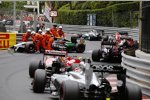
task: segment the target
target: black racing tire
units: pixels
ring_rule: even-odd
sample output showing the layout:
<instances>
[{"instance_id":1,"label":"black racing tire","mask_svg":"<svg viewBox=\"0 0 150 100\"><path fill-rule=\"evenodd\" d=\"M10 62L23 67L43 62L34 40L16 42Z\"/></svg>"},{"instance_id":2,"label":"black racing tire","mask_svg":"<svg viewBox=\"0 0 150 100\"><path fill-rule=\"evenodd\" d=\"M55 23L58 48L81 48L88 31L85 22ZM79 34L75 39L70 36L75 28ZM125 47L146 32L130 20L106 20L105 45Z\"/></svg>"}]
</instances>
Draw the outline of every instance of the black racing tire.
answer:
<instances>
[{"instance_id":1,"label":"black racing tire","mask_svg":"<svg viewBox=\"0 0 150 100\"><path fill-rule=\"evenodd\" d=\"M91 37L90 36L86 39L90 41L91 41Z\"/></svg>"},{"instance_id":2,"label":"black racing tire","mask_svg":"<svg viewBox=\"0 0 150 100\"><path fill-rule=\"evenodd\" d=\"M101 41L102 40L102 36L98 36L97 39L97 40Z\"/></svg>"},{"instance_id":3,"label":"black racing tire","mask_svg":"<svg viewBox=\"0 0 150 100\"><path fill-rule=\"evenodd\" d=\"M88 38L89 42L90 41L94 40L94 37L90 36Z\"/></svg>"},{"instance_id":4,"label":"black racing tire","mask_svg":"<svg viewBox=\"0 0 150 100\"><path fill-rule=\"evenodd\" d=\"M112 44L108 41L102 41L101 45L110 45Z\"/></svg>"},{"instance_id":5,"label":"black racing tire","mask_svg":"<svg viewBox=\"0 0 150 100\"><path fill-rule=\"evenodd\" d=\"M45 69L45 65L41 59L39 62L39 69Z\"/></svg>"},{"instance_id":6,"label":"black racing tire","mask_svg":"<svg viewBox=\"0 0 150 100\"><path fill-rule=\"evenodd\" d=\"M76 47L76 52L79 53L83 53L85 50L85 44L77 44Z\"/></svg>"},{"instance_id":7,"label":"black racing tire","mask_svg":"<svg viewBox=\"0 0 150 100\"><path fill-rule=\"evenodd\" d=\"M116 42L110 41L103 41L102 40L101 45L116 45Z\"/></svg>"},{"instance_id":8,"label":"black racing tire","mask_svg":"<svg viewBox=\"0 0 150 100\"><path fill-rule=\"evenodd\" d=\"M18 50L17 51L21 53L25 52L24 51L24 48L18 48Z\"/></svg>"},{"instance_id":9,"label":"black racing tire","mask_svg":"<svg viewBox=\"0 0 150 100\"><path fill-rule=\"evenodd\" d=\"M142 95L141 88L138 86L134 84L128 83L126 83L126 86L125 93L122 99L120 100L142 100Z\"/></svg>"},{"instance_id":10,"label":"black racing tire","mask_svg":"<svg viewBox=\"0 0 150 100\"><path fill-rule=\"evenodd\" d=\"M108 41L108 37L109 39L108 34L107 36L103 36L103 41Z\"/></svg>"},{"instance_id":11,"label":"black racing tire","mask_svg":"<svg viewBox=\"0 0 150 100\"><path fill-rule=\"evenodd\" d=\"M36 93L43 93L45 89L46 79L46 71L42 69L38 69L35 71L35 75L33 83L33 91Z\"/></svg>"},{"instance_id":12,"label":"black racing tire","mask_svg":"<svg viewBox=\"0 0 150 100\"><path fill-rule=\"evenodd\" d=\"M95 61L99 61L102 56L102 54L100 50L93 50L92 55L92 60Z\"/></svg>"},{"instance_id":13,"label":"black racing tire","mask_svg":"<svg viewBox=\"0 0 150 100\"><path fill-rule=\"evenodd\" d=\"M79 37L75 36L71 36L71 42L76 44L77 42L77 38Z\"/></svg>"},{"instance_id":14,"label":"black racing tire","mask_svg":"<svg viewBox=\"0 0 150 100\"><path fill-rule=\"evenodd\" d=\"M64 81L63 82L60 89L60 96L59 100L81 100L80 95L79 83L74 81L68 80Z\"/></svg>"},{"instance_id":15,"label":"black racing tire","mask_svg":"<svg viewBox=\"0 0 150 100\"><path fill-rule=\"evenodd\" d=\"M109 45L116 45L116 42L112 41L109 41Z\"/></svg>"},{"instance_id":16,"label":"black racing tire","mask_svg":"<svg viewBox=\"0 0 150 100\"><path fill-rule=\"evenodd\" d=\"M32 79L34 76L35 72L40 66L40 61L36 60L34 61L32 61L29 65L29 75Z\"/></svg>"},{"instance_id":17,"label":"black racing tire","mask_svg":"<svg viewBox=\"0 0 150 100\"><path fill-rule=\"evenodd\" d=\"M45 51L45 50L41 45L40 47L40 53L44 53Z\"/></svg>"},{"instance_id":18,"label":"black racing tire","mask_svg":"<svg viewBox=\"0 0 150 100\"><path fill-rule=\"evenodd\" d=\"M30 43L27 43L25 46L25 51L28 53L34 53L35 51L35 45Z\"/></svg>"}]
</instances>

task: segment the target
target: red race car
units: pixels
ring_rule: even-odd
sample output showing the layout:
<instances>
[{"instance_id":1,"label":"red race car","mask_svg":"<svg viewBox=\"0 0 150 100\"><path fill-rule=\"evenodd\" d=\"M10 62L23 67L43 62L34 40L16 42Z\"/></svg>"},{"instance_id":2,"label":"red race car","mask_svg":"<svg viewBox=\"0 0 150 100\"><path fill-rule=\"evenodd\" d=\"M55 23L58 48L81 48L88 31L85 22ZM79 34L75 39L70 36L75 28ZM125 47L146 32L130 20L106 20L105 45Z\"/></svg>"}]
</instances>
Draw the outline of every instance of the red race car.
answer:
<instances>
[{"instance_id":1,"label":"red race car","mask_svg":"<svg viewBox=\"0 0 150 100\"><path fill-rule=\"evenodd\" d=\"M73 57L69 56L68 55L66 51L60 51L50 50L46 50L44 54L43 55L43 59L39 61L37 60L31 62L29 66L29 75L32 79L34 76L35 70L38 69L43 69L52 71L54 73L58 73L62 72L60 70L62 67L64 71L64 68L69 68L73 66L76 66L76 64L79 64L81 60L78 58L74 56Z\"/></svg>"}]
</instances>

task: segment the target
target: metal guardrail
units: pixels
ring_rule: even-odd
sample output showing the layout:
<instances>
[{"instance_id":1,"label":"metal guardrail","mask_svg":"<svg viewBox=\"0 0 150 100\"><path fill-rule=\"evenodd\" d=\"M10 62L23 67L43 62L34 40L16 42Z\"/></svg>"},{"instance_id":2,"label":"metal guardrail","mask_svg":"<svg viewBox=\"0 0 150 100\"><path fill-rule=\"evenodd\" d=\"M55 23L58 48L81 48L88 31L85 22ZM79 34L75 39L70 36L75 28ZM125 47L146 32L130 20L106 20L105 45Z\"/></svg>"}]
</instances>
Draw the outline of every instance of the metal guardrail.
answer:
<instances>
[{"instance_id":1,"label":"metal guardrail","mask_svg":"<svg viewBox=\"0 0 150 100\"><path fill-rule=\"evenodd\" d=\"M125 54L126 53L122 53L122 61L121 65L125 68L127 69L127 81L138 85L142 88L142 93L146 95L150 96L150 62L147 60L142 59L135 57L130 56Z\"/></svg>"},{"instance_id":2,"label":"metal guardrail","mask_svg":"<svg viewBox=\"0 0 150 100\"><path fill-rule=\"evenodd\" d=\"M134 37L132 38L139 41L139 29L137 28L129 28L123 27L125 28L111 27L98 26L94 26L80 25L70 25L60 24L56 24L59 25L63 26L63 28L64 32L69 33L84 33L90 31L94 29L101 29L105 31L106 35L109 35L117 32L118 31L124 31L128 32L131 37ZM47 27L51 27L53 25L50 23L45 23L46 28Z\"/></svg>"},{"instance_id":3,"label":"metal guardrail","mask_svg":"<svg viewBox=\"0 0 150 100\"><path fill-rule=\"evenodd\" d=\"M18 42L22 41L22 37L23 33L18 33L16 39L17 43Z\"/></svg>"},{"instance_id":4,"label":"metal guardrail","mask_svg":"<svg viewBox=\"0 0 150 100\"><path fill-rule=\"evenodd\" d=\"M56 24L59 25L63 26L63 31L70 34L75 33L84 33L90 31L94 29L99 29L104 30L105 34L106 35L110 35L116 33L118 31L125 31L129 33L129 36L134 37L132 38L139 41L139 29L137 28L125 28L111 27L96 26L79 25L70 25L60 24ZM52 24L50 23L46 23L45 21L45 27L48 28L53 27L51 26L55 23ZM18 36L17 41L20 40Z\"/></svg>"}]
</instances>

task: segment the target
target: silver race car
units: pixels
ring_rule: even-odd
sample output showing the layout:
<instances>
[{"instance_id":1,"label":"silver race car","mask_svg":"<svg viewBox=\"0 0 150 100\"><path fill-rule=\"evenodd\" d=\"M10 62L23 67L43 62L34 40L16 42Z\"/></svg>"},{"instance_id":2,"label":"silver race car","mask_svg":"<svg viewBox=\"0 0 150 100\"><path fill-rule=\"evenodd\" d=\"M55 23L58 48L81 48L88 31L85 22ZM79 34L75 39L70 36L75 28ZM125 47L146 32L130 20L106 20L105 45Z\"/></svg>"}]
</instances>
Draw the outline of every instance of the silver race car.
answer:
<instances>
[{"instance_id":1,"label":"silver race car","mask_svg":"<svg viewBox=\"0 0 150 100\"><path fill-rule=\"evenodd\" d=\"M27 42L22 42L17 44L13 46L8 49L10 52L21 52L34 53L36 52L35 44L31 41ZM44 52L44 48L41 46L40 48L40 52Z\"/></svg>"},{"instance_id":2,"label":"silver race car","mask_svg":"<svg viewBox=\"0 0 150 100\"><path fill-rule=\"evenodd\" d=\"M53 95L53 92L56 92L57 96L58 96L59 100L141 100L142 97L141 90L138 86L131 84L126 83L126 69L125 69L120 66L100 65L92 65L88 59L84 59L86 60L81 61L79 65L71 65L73 66L68 68L66 67L60 68L61 73L52 73L56 70L44 70L40 69L36 70L35 75L33 86L34 93L35 92L44 92L45 88L49 87ZM105 77L105 76L109 75L104 73L115 74L116 74L117 79L116 86L116 90L113 90L113 87L109 84L111 84ZM56 69L58 64L58 63L52 66L51 65L51 69Z\"/></svg>"},{"instance_id":3,"label":"silver race car","mask_svg":"<svg viewBox=\"0 0 150 100\"><path fill-rule=\"evenodd\" d=\"M84 38L84 39L92 41L93 40L100 40L101 41L104 35L104 30L97 29L93 29L95 30L92 30L86 33L76 34L72 34L74 35L70 38Z\"/></svg>"}]
</instances>

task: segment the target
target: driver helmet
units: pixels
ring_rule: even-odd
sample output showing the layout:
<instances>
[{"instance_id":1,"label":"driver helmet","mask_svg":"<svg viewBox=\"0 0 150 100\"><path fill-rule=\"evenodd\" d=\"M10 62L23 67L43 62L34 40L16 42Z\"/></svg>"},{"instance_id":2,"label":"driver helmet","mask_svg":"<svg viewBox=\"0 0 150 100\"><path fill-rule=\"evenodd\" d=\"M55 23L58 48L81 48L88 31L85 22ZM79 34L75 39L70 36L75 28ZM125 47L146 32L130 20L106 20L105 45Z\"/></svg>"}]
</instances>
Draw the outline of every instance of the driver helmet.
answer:
<instances>
[{"instance_id":1,"label":"driver helmet","mask_svg":"<svg viewBox=\"0 0 150 100\"><path fill-rule=\"evenodd\" d=\"M62 26L59 26L60 29L62 29Z\"/></svg>"},{"instance_id":2,"label":"driver helmet","mask_svg":"<svg viewBox=\"0 0 150 100\"><path fill-rule=\"evenodd\" d=\"M31 34L34 35L35 35L35 31L32 31Z\"/></svg>"},{"instance_id":3,"label":"driver helmet","mask_svg":"<svg viewBox=\"0 0 150 100\"><path fill-rule=\"evenodd\" d=\"M38 33L42 33L42 30L40 29L39 28Z\"/></svg>"},{"instance_id":4,"label":"driver helmet","mask_svg":"<svg viewBox=\"0 0 150 100\"><path fill-rule=\"evenodd\" d=\"M50 28L47 28L46 31L50 31Z\"/></svg>"},{"instance_id":5,"label":"driver helmet","mask_svg":"<svg viewBox=\"0 0 150 100\"><path fill-rule=\"evenodd\" d=\"M29 29L26 31L29 33L31 33L31 30Z\"/></svg>"}]
</instances>

